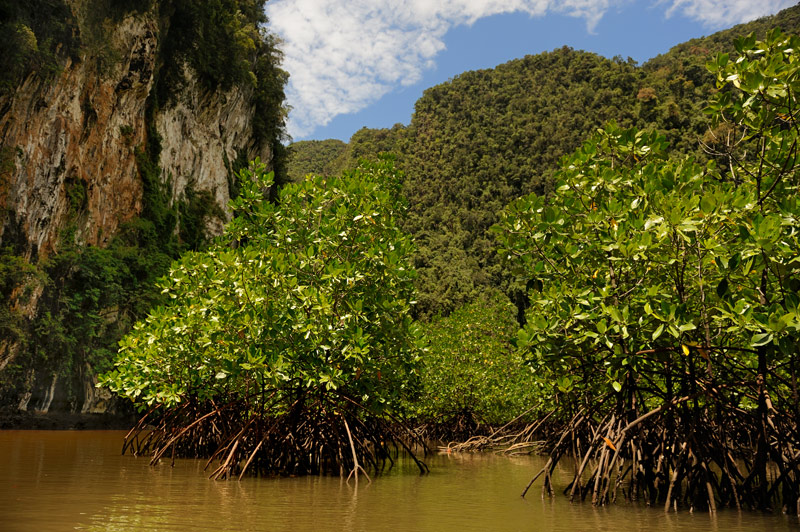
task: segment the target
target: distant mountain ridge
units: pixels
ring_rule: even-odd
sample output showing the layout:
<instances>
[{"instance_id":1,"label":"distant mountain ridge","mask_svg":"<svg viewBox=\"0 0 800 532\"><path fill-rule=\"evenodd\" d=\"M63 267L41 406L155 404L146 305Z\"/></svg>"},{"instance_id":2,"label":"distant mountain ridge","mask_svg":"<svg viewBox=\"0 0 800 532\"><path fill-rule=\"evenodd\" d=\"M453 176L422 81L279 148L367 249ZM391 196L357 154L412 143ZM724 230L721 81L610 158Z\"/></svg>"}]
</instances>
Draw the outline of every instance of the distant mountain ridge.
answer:
<instances>
[{"instance_id":1,"label":"distant mountain ridge","mask_svg":"<svg viewBox=\"0 0 800 532\"><path fill-rule=\"evenodd\" d=\"M780 13L683 43L639 66L630 60L610 59L565 47L511 61L491 69L466 72L445 83L427 89L417 103L409 126L397 125L389 129L360 129L345 147L329 152L330 159L315 151L315 166L304 171L335 173L352 166L361 158L392 151L406 174L405 190L411 210L405 226L415 237L418 248L415 264L419 274L418 314L423 317L447 313L472 300L488 286L498 286L514 297L524 293L498 265L494 243L487 231L496 220L496 213L514 198L529 192L548 193L549 181L562 157L576 148L593 131L611 119L625 127L654 128L664 132L672 145L681 151L704 157L699 140L714 142L701 112L709 95L716 90L713 78L704 65L718 52L734 52L733 39L754 32L761 37L775 25L790 33L800 32L800 4ZM289 175L299 176L299 161L308 160L316 144L300 143L290 146Z\"/></svg>"}]
</instances>

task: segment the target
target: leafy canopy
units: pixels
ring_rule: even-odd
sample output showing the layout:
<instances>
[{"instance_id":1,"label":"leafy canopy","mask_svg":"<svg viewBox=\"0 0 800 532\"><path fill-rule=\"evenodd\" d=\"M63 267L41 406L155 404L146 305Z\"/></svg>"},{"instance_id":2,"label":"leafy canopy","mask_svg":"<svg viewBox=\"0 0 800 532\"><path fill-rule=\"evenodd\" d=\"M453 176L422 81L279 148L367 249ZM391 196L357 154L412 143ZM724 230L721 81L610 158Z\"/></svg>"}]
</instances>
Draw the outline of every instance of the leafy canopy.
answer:
<instances>
[{"instance_id":1,"label":"leafy canopy","mask_svg":"<svg viewBox=\"0 0 800 532\"><path fill-rule=\"evenodd\" d=\"M686 378L661 378L674 368L678 375L723 380L766 378L768 369L780 377L782 365L794 351L800 330L800 241L800 206L798 202L797 145L798 39L773 31L761 43L751 36L736 42L741 55L735 62L722 53L708 66L719 80L720 92L708 108L709 115L732 132L724 150L712 154L725 164L698 165L692 158L669 160L665 139L655 133L621 129L613 124L600 131L561 165L553 198L528 195L508 206L495 229L503 255L529 284L531 303L526 327L519 333L519 344L526 350L546 389L560 393L583 392L588 399L611 390L628 394L646 390L650 397L671 398L676 391L689 392Z\"/></svg>"},{"instance_id":2,"label":"leafy canopy","mask_svg":"<svg viewBox=\"0 0 800 532\"><path fill-rule=\"evenodd\" d=\"M421 393L412 407L421 418L436 418L439 422L459 421L463 418L480 423L503 423L519 415L529 408L534 376L513 344L514 337L518 328L515 307L502 292L495 291L480 298L474 302L458 309L446 317L438 316L423 326L430 344L425 360L425 370L421 376Z\"/></svg>"},{"instance_id":3,"label":"leafy canopy","mask_svg":"<svg viewBox=\"0 0 800 532\"><path fill-rule=\"evenodd\" d=\"M278 414L303 395L347 396L375 413L395 407L395 400L412 385L421 348L419 333L411 319L413 271L409 263L412 240L398 228L397 218L405 208L399 195L400 177L389 160L364 165L338 178L313 177L282 187L274 204L264 199L273 179L258 162L240 173L242 190L232 205L235 216L222 238L206 253L190 253L174 264L161 286L171 303L155 310L122 341L115 370L103 376L101 383L139 403L171 407L188 399L205 400L225 397L248 402L251 412ZM272 412L264 412L270 396Z\"/></svg>"}]
</instances>

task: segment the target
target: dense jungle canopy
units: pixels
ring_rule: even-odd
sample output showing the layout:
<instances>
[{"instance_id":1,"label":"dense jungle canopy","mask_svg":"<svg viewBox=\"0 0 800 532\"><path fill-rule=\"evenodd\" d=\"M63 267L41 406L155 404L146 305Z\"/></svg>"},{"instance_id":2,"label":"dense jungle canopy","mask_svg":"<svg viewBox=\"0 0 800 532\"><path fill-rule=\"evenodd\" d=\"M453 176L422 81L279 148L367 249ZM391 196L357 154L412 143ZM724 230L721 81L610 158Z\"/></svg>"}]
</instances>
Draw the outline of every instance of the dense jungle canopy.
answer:
<instances>
[{"instance_id":1,"label":"dense jungle canopy","mask_svg":"<svg viewBox=\"0 0 800 532\"><path fill-rule=\"evenodd\" d=\"M793 7L771 16L681 44L641 65L619 57L610 59L566 47L512 61L492 69L466 72L445 83L428 89L417 102L410 124L384 129L361 129L332 161L319 160L314 169L334 173L354 165L361 158L384 152L393 152L406 175L405 192L411 208L404 227L414 236L418 249L414 262L419 274L417 316L424 317L449 313L492 286L504 291L524 307L524 289L498 265L493 238L486 232L497 219L497 212L516 197L531 192L549 194L558 162L610 119L622 127L652 128L664 133L673 150L705 157L701 142L713 145L717 140L701 110L716 91L715 79L705 66L717 53L732 51L734 38L753 32L759 36L776 26L791 34L800 31L800 7ZM320 153L314 142L291 145L290 167ZM292 174L301 176L305 169L299 166Z\"/></svg>"}]
</instances>

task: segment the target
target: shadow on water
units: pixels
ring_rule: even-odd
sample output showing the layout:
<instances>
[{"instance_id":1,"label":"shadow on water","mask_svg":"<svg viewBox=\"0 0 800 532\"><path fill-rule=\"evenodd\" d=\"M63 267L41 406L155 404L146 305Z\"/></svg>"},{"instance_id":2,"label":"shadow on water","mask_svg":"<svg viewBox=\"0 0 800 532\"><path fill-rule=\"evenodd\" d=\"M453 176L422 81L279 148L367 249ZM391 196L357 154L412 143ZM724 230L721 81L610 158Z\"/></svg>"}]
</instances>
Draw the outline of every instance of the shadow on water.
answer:
<instances>
[{"instance_id":1,"label":"shadow on water","mask_svg":"<svg viewBox=\"0 0 800 532\"><path fill-rule=\"evenodd\" d=\"M713 517L706 513L670 513L635 505L620 504L598 509L588 504L570 504L563 496L543 500L537 490L522 500L520 492L544 461L537 457L504 458L488 454L432 455L426 459L432 473L421 477L412 461L403 459L395 468L369 483L362 477L357 487L337 477L249 478L238 481L208 481L199 460L178 460L173 468L168 463L150 468L148 459L119 455L124 432L101 431L0 431L0 529L7 532L80 530L99 531L157 530L162 531L381 531L385 530L432 531L645 531L676 532L694 530L735 531L800 529L796 517L723 511ZM554 478L555 484L567 485L571 471L566 463Z\"/></svg>"}]
</instances>

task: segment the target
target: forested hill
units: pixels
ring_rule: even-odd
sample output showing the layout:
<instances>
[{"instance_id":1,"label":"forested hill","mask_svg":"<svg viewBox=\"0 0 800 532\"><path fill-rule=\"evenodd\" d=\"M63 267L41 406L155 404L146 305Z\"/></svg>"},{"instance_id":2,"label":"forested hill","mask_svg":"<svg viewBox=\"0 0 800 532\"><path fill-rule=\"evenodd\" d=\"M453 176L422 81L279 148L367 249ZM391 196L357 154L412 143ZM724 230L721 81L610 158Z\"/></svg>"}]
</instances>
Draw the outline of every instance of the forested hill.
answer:
<instances>
[{"instance_id":1,"label":"forested hill","mask_svg":"<svg viewBox=\"0 0 800 532\"><path fill-rule=\"evenodd\" d=\"M344 142L336 139L328 139L321 141L314 140L308 141L300 141L293 144L294 148L294 153L291 166L287 169L289 173L287 177L292 181L298 181L304 176L308 174L323 175L331 175L331 167L334 163L344 152L347 146Z\"/></svg>"},{"instance_id":2,"label":"forested hill","mask_svg":"<svg viewBox=\"0 0 800 532\"><path fill-rule=\"evenodd\" d=\"M575 149L588 134L611 119L623 126L653 127L665 132L672 145L684 151L696 151L701 158L700 141L715 142L700 111L715 88L712 76L705 69L706 62L719 51L733 51L733 38L753 32L763 37L768 28L778 26L789 33L800 30L800 5L774 15L684 43L640 66L631 60L605 58L566 47L505 63L493 69L466 72L448 82L429 88L417 102L410 125L383 129L361 129L344 149L328 152L336 158L317 161L313 170L332 173L353 166L358 159L384 151L394 152L406 175L405 191L411 206L407 227L416 237L419 298L418 311L422 317L450 311L474 298L488 286L500 286L511 295L517 292L512 279L500 271L495 256L495 245L487 230L496 220L496 213L516 196L533 191L547 194L548 183L561 157ZM298 166L316 144L298 143L291 148L289 174L302 174Z\"/></svg>"}]
</instances>

